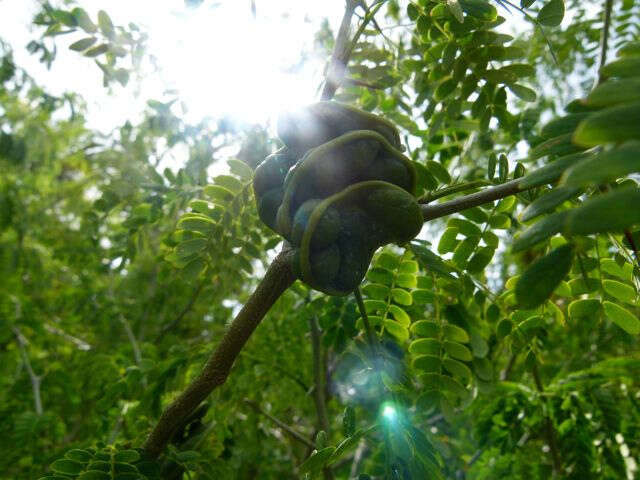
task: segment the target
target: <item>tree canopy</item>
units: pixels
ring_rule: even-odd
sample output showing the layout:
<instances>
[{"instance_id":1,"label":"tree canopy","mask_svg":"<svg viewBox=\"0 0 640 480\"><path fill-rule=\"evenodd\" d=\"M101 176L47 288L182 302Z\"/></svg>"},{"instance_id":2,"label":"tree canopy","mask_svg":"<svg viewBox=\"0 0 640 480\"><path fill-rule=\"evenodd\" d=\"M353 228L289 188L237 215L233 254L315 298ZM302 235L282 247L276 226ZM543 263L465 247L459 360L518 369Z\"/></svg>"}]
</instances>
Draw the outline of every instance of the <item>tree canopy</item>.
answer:
<instances>
[{"instance_id":1,"label":"tree canopy","mask_svg":"<svg viewBox=\"0 0 640 480\"><path fill-rule=\"evenodd\" d=\"M199 122L189 121L179 107L180 97L149 100L141 118L101 133L88 127L86 100L73 91L54 96L15 61L12 48L0 38L0 324L0 479L214 479L287 478L362 479L633 479L640 469L640 185L640 6L631 0L413 0L346 1L343 21L335 32L325 23L317 33L313 54L327 60L314 101L339 102L396 126L400 136L373 135L415 174L415 185L404 188L424 226L413 240L377 248L360 286L351 293L323 287L296 269L301 254L266 224L253 174L267 156L292 143L268 125L246 125L219 111ZM53 69L59 48L76 52L78 64L94 62L106 89L117 84L134 94L142 63L148 61L147 34L137 24L116 25L106 9L92 14L81 1L40 1L27 50ZM316 149L303 150L282 173L285 189L301 179L302 165L336 145L332 137ZM384 190L372 209L393 229L402 230L407 218ZM217 2L189 0L183 7L214 15ZM247 15L262 15L269 2L247 1ZM165 168L163 159L182 151L185 162Z\"/></svg>"}]
</instances>

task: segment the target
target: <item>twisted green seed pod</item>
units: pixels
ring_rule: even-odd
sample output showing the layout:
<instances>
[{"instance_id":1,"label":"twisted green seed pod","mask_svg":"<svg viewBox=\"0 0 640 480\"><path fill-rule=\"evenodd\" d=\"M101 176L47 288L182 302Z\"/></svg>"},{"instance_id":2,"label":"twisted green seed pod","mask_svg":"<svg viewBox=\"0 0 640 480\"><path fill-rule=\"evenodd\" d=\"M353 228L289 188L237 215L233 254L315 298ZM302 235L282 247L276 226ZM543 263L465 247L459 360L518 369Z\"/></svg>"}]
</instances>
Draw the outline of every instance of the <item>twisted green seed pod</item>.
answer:
<instances>
[{"instance_id":1,"label":"twisted green seed pod","mask_svg":"<svg viewBox=\"0 0 640 480\"><path fill-rule=\"evenodd\" d=\"M297 277L315 289L333 295L347 295L362 282L376 248L389 243L406 243L418 234L422 225L422 216L415 197L416 173L412 162L400 152L399 132L390 122L364 111L334 102L319 102L296 112L284 115L279 119L278 132L287 147L265 159L255 171L254 186L259 215L263 222L290 241L294 250L292 268Z\"/></svg>"},{"instance_id":2,"label":"twisted green seed pod","mask_svg":"<svg viewBox=\"0 0 640 480\"><path fill-rule=\"evenodd\" d=\"M416 180L415 170L410 160L397 150L379 133L367 130L351 131L311 150L288 173L284 185L285 192L282 203L278 211L276 221L277 231L290 241L293 216L299 207L306 201L312 198L325 198L343 190L350 185L361 181L380 180L395 184L411 194L415 192Z\"/></svg>"},{"instance_id":3,"label":"twisted green seed pod","mask_svg":"<svg viewBox=\"0 0 640 480\"><path fill-rule=\"evenodd\" d=\"M418 234L422 226L422 215L415 197L402 188L383 181L367 181L354 184L316 204L310 216L299 245L299 255L294 256L294 270L298 272L301 280L316 289L332 295L346 295L359 285L365 274L374 252L379 247L392 242L400 244L406 243ZM332 208L341 218L341 227L334 244L319 251L314 249L314 237L325 235L321 228L325 212ZM333 268L336 254L340 256L338 269ZM319 262L328 262L330 258L331 268ZM322 276L316 275L320 271Z\"/></svg>"},{"instance_id":4,"label":"twisted green seed pod","mask_svg":"<svg viewBox=\"0 0 640 480\"><path fill-rule=\"evenodd\" d=\"M254 173L253 184L258 210L258 215L263 222L272 229L275 230L276 224L276 214L284 196L283 183L288 171L295 162L288 149L284 148L277 152L266 157L264 161L259 164Z\"/></svg>"}]
</instances>

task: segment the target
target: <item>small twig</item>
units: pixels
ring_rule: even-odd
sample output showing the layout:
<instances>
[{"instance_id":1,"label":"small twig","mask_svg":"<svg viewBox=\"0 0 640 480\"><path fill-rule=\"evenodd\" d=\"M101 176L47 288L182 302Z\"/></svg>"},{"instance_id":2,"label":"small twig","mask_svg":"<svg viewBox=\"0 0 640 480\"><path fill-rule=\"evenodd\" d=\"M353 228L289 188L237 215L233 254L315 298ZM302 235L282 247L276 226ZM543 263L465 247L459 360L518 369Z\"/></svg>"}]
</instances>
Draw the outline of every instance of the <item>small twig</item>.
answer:
<instances>
[{"instance_id":1,"label":"small twig","mask_svg":"<svg viewBox=\"0 0 640 480\"><path fill-rule=\"evenodd\" d=\"M33 369L27 353L26 347L28 343L26 339L17 327L13 326L12 330L16 338L23 363L29 376L31 382L34 399L34 406L36 414L39 416L43 414L43 411L40 387L42 376L36 375Z\"/></svg>"},{"instance_id":2,"label":"small twig","mask_svg":"<svg viewBox=\"0 0 640 480\"><path fill-rule=\"evenodd\" d=\"M177 324L181 322L185 315L190 312L198 298L205 284L206 280L204 278L198 285L187 303L183 309L178 315L175 319L168 324L164 326L155 341L160 341L164 336L168 332L174 328Z\"/></svg>"},{"instance_id":3,"label":"small twig","mask_svg":"<svg viewBox=\"0 0 640 480\"><path fill-rule=\"evenodd\" d=\"M501 381L505 381L509 379L512 370L515 364L515 361L517 357L516 353L512 353L505 368L500 373L500 379Z\"/></svg>"},{"instance_id":4,"label":"small twig","mask_svg":"<svg viewBox=\"0 0 640 480\"><path fill-rule=\"evenodd\" d=\"M305 445L310 448L315 448L314 443L292 428L280 420L263 410L257 403L252 401L248 399L244 399L244 402L254 410L259 413L266 417L274 423L280 428L286 432L293 438L297 440Z\"/></svg>"},{"instance_id":5,"label":"small twig","mask_svg":"<svg viewBox=\"0 0 640 480\"><path fill-rule=\"evenodd\" d=\"M317 319L315 315L311 315L309 319L312 349L313 372L314 384L314 390L313 394L318 418L318 427L329 434L329 424L325 400L325 369L323 363L321 348L321 334Z\"/></svg>"},{"instance_id":6,"label":"small twig","mask_svg":"<svg viewBox=\"0 0 640 480\"><path fill-rule=\"evenodd\" d=\"M365 333L367 337L367 341L372 354L374 358L374 360L377 355L377 342L376 337L370 324L366 310L359 287L355 287L354 294L360 313L365 329Z\"/></svg>"},{"instance_id":7,"label":"small twig","mask_svg":"<svg viewBox=\"0 0 640 480\"><path fill-rule=\"evenodd\" d=\"M553 465L553 469L556 476L562 473L562 466L556 442L556 436L554 427L548 410L545 415L545 433L551 454ZM537 390L541 395L544 393L544 389L539 372L539 370L536 362L533 362L532 373ZM545 400L548 409L550 404Z\"/></svg>"},{"instance_id":8,"label":"small twig","mask_svg":"<svg viewBox=\"0 0 640 480\"><path fill-rule=\"evenodd\" d=\"M596 86L600 84L605 79L601 72L603 67L606 63L607 59L608 49L609 32L611 23L611 19L613 0L605 0L605 3L603 17L603 27L601 31L600 47L599 74Z\"/></svg>"},{"instance_id":9,"label":"small twig","mask_svg":"<svg viewBox=\"0 0 640 480\"><path fill-rule=\"evenodd\" d=\"M60 336L76 345L80 350L86 351L91 349L92 347L90 344L83 340L72 335L53 325L48 323L44 323L44 329L49 332Z\"/></svg>"},{"instance_id":10,"label":"small twig","mask_svg":"<svg viewBox=\"0 0 640 480\"><path fill-rule=\"evenodd\" d=\"M143 358L137 341L128 321L121 315L120 317L120 321L123 325L125 331L127 335L128 339L131 344L135 362L139 366Z\"/></svg>"},{"instance_id":11,"label":"small twig","mask_svg":"<svg viewBox=\"0 0 640 480\"><path fill-rule=\"evenodd\" d=\"M295 374L284 368L276 362L272 362L268 361L256 356L243 351L241 352L241 356L250 360L256 363L260 363L265 365L281 373L286 377L290 379L299 386L304 392L308 392L310 388L304 380Z\"/></svg>"},{"instance_id":12,"label":"small twig","mask_svg":"<svg viewBox=\"0 0 640 480\"><path fill-rule=\"evenodd\" d=\"M323 430L328 434L330 428L325 399L325 361L321 348L321 334L317 319L315 315L311 315L309 319L312 347L314 386L314 390L313 394L318 420L318 430ZM323 476L325 480L334 480L333 470L329 467L323 467Z\"/></svg>"}]
</instances>

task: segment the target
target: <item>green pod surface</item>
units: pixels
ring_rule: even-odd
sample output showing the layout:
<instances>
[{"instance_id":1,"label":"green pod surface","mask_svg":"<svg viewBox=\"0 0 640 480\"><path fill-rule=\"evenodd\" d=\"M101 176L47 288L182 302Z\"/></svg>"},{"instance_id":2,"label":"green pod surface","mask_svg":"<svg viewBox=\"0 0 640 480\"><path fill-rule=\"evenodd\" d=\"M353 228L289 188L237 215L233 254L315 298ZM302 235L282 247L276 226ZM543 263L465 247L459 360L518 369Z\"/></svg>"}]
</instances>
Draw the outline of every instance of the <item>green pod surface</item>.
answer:
<instances>
[{"instance_id":1,"label":"green pod surface","mask_svg":"<svg viewBox=\"0 0 640 480\"><path fill-rule=\"evenodd\" d=\"M328 207L318 221L318 224L316 228L317 232L314 236L311 242L311 250L318 250L334 243L338 236L340 229L340 215L334 208ZM302 204L295 214L293 224L291 235L291 241L294 245L299 246L302 240L303 235L313 211L322 201L318 199L311 199Z\"/></svg>"},{"instance_id":2,"label":"green pod surface","mask_svg":"<svg viewBox=\"0 0 640 480\"><path fill-rule=\"evenodd\" d=\"M276 232L276 216L284 195L284 190L280 187L276 187L268 191L258 199L258 207L257 205L258 214L263 223Z\"/></svg>"},{"instance_id":3,"label":"green pod surface","mask_svg":"<svg viewBox=\"0 0 640 480\"><path fill-rule=\"evenodd\" d=\"M288 171L296 161L285 148L266 157L257 167L254 173L253 184L254 190L256 197L260 197L266 192L276 187L281 187L283 183Z\"/></svg>"},{"instance_id":4,"label":"green pod surface","mask_svg":"<svg viewBox=\"0 0 640 480\"><path fill-rule=\"evenodd\" d=\"M405 243L418 234L422 225L422 217L419 206L413 196L398 186L382 181L367 181L357 183L315 205L309 218L300 243L299 254L294 261L299 263L294 268L301 280L317 290L333 295L347 295L360 284L366 272L374 252L379 247L390 242ZM326 273L320 278L313 272L317 267L312 246L316 235L322 235L321 220L329 207L336 210L340 219L340 229L336 242L339 247L340 262L335 278ZM376 202L385 202L389 205L381 205Z\"/></svg>"},{"instance_id":5,"label":"green pod surface","mask_svg":"<svg viewBox=\"0 0 640 480\"><path fill-rule=\"evenodd\" d=\"M278 135L288 147L301 156L308 150L321 145L347 132L355 130L371 130L377 132L396 148L401 148L399 133L393 124L383 118L351 106L332 101L324 101L316 103L295 111L286 113L279 117L277 127Z\"/></svg>"},{"instance_id":6,"label":"green pod surface","mask_svg":"<svg viewBox=\"0 0 640 480\"><path fill-rule=\"evenodd\" d=\"M414 182L414 177L413 173L414 169L412 165L407 165L407 163L395 157L390 157L375 162L367 169L362 178L363 181L370 180L383 180L398 186L408 191L412 191L412 182Z\"/></svg>"},{"instance_id":7,"label":"green pod surface","mask_svg":"<svg viewBox=\"0 0 640 480\"><path fill-rule=\"evenodd\" d=\"M407 194L404 190L398 189L376 189L369 194L365 200L366 210L371 218L378 224L381 225L384 232L392 232L393 236L393 242L400 244L406 243L418 235L423 224L421 210L419 205L413 196Z\"/></svg>"},{"instance_id":8,"label":"green pod surface","mask_svg":"<svg viewBox=\"0 0 640 480\"><path fill-rule=\"evenodd\" d=\"M395 148L379 133L368 130L361 130L347 133L309 151L289 173L285 182L285 195L277 216L277 227L279 232L286 237L290 235L293 216L300 205L310 198L327 197L342 191L349 185L362 180L382 180L390 183L401 182L399 186L411 194L415 193L416 179L415 169L411 161ZM378 154L372 159L366 156L374 151ZM371 178L370 169L381 176ZM392 165L387 169L377 165L378 163Z\"/></svg>"}]
</instances>

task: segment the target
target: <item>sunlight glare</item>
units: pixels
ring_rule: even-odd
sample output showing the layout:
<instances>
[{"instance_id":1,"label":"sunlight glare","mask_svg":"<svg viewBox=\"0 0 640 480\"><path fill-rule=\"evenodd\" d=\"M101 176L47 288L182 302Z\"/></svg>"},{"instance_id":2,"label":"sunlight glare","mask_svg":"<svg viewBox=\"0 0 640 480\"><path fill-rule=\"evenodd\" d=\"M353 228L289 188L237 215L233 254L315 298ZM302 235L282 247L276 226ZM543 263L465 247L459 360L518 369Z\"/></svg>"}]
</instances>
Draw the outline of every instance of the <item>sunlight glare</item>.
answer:
<instances>
[{"instance_id":1,"label":"sunlight glare","mask_svg":"<svg viewBox=\"0 0 640 480\"><path fill-rule=\"evenodd\" d=\"M309 26L299 21L288 21L280 15L265 13L254 18L247 10L245 2L228 2L213 8L204 7L163 16L163 22L154 22L150 37L150 43L154 52L160 53L158 60L163 67L162 76L169 88L175 88L189 110L189 117L200 119L208 116L219 117L229 114L241 121L262 123L275 117L279 112L307 103L314 98L324 65L318 58L307 58L304 51L309 51L313 45L304 43L309 39Z\"/></svg>"}]
</instances>

